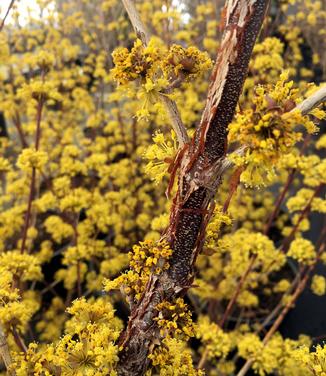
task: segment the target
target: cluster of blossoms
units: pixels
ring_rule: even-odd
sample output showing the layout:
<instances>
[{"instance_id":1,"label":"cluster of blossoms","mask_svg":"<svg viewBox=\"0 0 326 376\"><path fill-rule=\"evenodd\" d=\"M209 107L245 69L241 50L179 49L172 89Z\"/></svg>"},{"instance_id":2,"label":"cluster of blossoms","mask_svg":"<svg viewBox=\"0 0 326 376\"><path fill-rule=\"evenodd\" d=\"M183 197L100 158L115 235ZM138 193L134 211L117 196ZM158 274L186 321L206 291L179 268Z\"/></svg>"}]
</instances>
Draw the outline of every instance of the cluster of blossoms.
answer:
<instances>
[{"instance_id":1,"label":"cluster of blossoms","mask_svg":"<svg viewBox=\"0 0 326 376\"><path fill-rule=\"evenodd\" d=\"M156 371L163 375L171 375L175 374L179 375L200 376L204 376L204 372L195 368L193 364L192 357L190 349L186 348L185 342L179 340L174 338L166 338L163 342L163 346L157 348L149 355L149 359L152 361L154 372Z\"/></svg>"},{"instance_id":2,"label":"cluster of blossoms","mask_svg":"<svg viewBox=\"0 0 326 376\"><path fill-rule=\"evenodd\" d=\"M164 176L166 176L170 166L174 160L177 150L177 144L175 134L172 130L171 134L172 136L172 140L167 140L163 133L157 132L153 137L153 141L154 143L147 148L144 154L144 158L149 161L145 167L145 173L151 177L157 184L161 182Z\"/></svg>"},{"instance_id":3,"label":"cluster of blossoms","mask_svg":"<svg viewBox=\"0 0 326 376\"><path fill-rule=\"evenodd\" d=\"M316 346L315 351L311 352L309 350L309 346L305 345L295 350L293 354L293 357L301 366L306 375L322 376L326 371L326 350L324 346L318 345Z\"/></svg>"},{"instance_id":4,"label":"cluster of blossoms","mask_svg":"<svg viewBox=\"0 0 326 376\"><path fill-rule=\"evenodd\" d=\"M313 245L309 240L301 238L300 238L293 240L290 246L290 248L288 252L288 256L289 256L300 262L304 264L310 264L315 261L316 256L315 249Z\"/></svg>"},{"instance_id":5,"label":"cluster of blossoms","mask_svg":"<svg viewBox=\"0 0 326 376\"><path fill-rule=\"evenodd\" d=\"M160 303L155 307L158 312L158 316L154 318L160 329L160 333L163 338L168 336L177 338L180 337L188 338L194 336L194 328L193 323L191 317L191 313L187 305L182 298L178 298L172 302L164 301Z\"/></svg>"},{"instance_id":6,"label":"cluster of blossoms","mask_svg":"<svg viewBox=\"0 0 326 376\"><path fill-rule=\"evenodd\" d=\"M180 87L182 83L191 80L201 75L210 69L212 65L211 61L207 53L199 51L196 47L192 46L185 48L180 45L172 45L168 49L156 39L151 39L146 47L141 40L137 39L130 51L126 48L121 47L115 50L112 56L115 67L112 70L113 78L120 84L125 85L137 79L140 79L140 85L137 96L141 103L141 106L137 113L138 118L148 118L151 106L155 106L159 100L159 94L170 96L174 88Z\"/></svg>"},{"instance_id":7,"label":"cluster of blossoms","mask_svg":"<svg viewBox=\"0 0 326 376\"><path fill-rule=\"evenodd\" d=\"M207 353L208 358L212 359L217 358L221 358L225 359L230 352L233 348L233 342L231 337L226 333L215 323L210 321L208 317L202 316L198 321L198 326L196 331L196 335L201 341Z\"/></svg>"},{"instance_id":8,"label":"cluster of blossoms","mask_svg":"<svg viewBox=\"0 0 326 376\"><path fill-rule=\"evenodd\" d=\"M109 291L113 289L122 288L122 291L133 300L134 299L139 300L145 288L151 274L152 273L158 275L169 268L168 260L172 253L168 243L164 241L155 242L149 240L142 242L138 245L133 246L133 252L129 252L130 270L116 278L114 281L105 281L105 290Z\"/></svg>"},{"instance_id":9,"label":"cluster of blossoms","mask_svg":"<svg viewBox=\"0 0 326 376\"><path fill-rule=\"evenodd\" d=\"M229 139L231 143L236 142L246 147L243 157L237 154L230 155L237 166L244 166L245 170L241 175L241 181L251 186L262 186L266 181L271 181L274 176L274 171L280 158L286 154L290 153L298 142L302 140L302 132L297 129L298 125L302 125L309 134L315 133L318 129L312 120L308 116L304 116L299 110L295 110L296 103L298 99L298 89L293 89L293 81L287 82L288 78L288 72L284 72L274 87L267 87L259 86L255 91L255 96L253 99L254 108L246 110L237 114L235 121L229 126ZM325 118L325 112L314 108L310 113L320 119Z\"/></svg>"},{"instance_id":10,"label":"cluster of blossoms","mask_svg":"<svg viewBox=\"0 0 326 376\"><path fill-rule=\"evenodd\" d=\"M34 149L24 149L19 157L18 156L17 165L18 167L23 170L27 170L33 168L40 170L43 169L46 164L48 160L48 158L46 152L42 151L37 151Z\"/></svg>"},{"instance_id":11,"label":"cluster of blossoms","mask_svg":"<svg viewBox=\"0 0 326 376\"><path fill-rule=\"evenodd\" d=\"M303 367L303 362L297 363L295 356L299 346L309 346L310 344L309 338L305 336L300 336L298 340L294 341L289 339L283 339L280 335L276 335L265 345L256 334L243 332L238 344L239 355L246 359L250 358L254 360L253 364L253 368L258 375L264 376L274 372L282 367L281 374L288 375L306 375L307 369Z\"/></svg>"},{"instance_id":12,"label":"cluster of blossoms","mask_svg":"<svg viewBox=\"0 0 326 376\"><path fill-rule=\"evenodd\" d=\"M231 298L237 285L238 281L245 272L249 265L253 256L257 257L255 269L243 287L237 301L241 307L255 307L259 306L258 286L266 293L271 288L271 284L266 275L274 273L282 268L286 262L286 257L280 250L276 249L272 241L266 236L257 232L251 232L244 229L240 229L233 233L228 233L223 236L217 241L217 245L212 255L212 243L206 244L204 251L205 254L200 257L199 264L202 270L199 277L195 283L200 286L192 293L204 299L211 298L219 300L227 299ZM215 287L213 284L217 275L221 275L220 280L215 282Z\"/></svg>"},{"instance_id":13,"label":"cluster of blossoms","mask_svg":"<svg viewBox=\"0 0 326 376\"><path fill-rule=\"evenodd\" d=\"M125 84L136 79L142 78L144 82L148 84L157 79L159 85L159 79L164 80L168 80L164 83L168 86L170 80L174 80L182 74L186 79L191 79L196 75L206 72L212 65L211 61L207 53L199 51L196 47L192 46L185 48L180 45L173 45L168 49L162 44L158 44L158 40L154 39L149 41L148 46L144 46L141 40L137 39L133 47L130 51L126 48L118 48L112 53L113 61L115 66L112 70L113 77L119 84Z\"/></svg>"},{"instance_id":14,"label":"cluster of blossoms","mask_svg":"<svg viewBox=\"0 0 326 376\"><path fill-rule=\"evenodd\" d=\"M35 343L30 344L25 354L21 353L17 354L11 369L19 376L30 375L72 375L116 375L115 366L118 359L118 348L115 344L121 329L121 323L118 319L114 317L114 311L112 305L105 299L101 298L94 300L87 301L83 298L74 302L72 306L68 309L68 313L72 316L66 323L66 334L58 341L45 346L38 345Z\"/></svg>"}]
</instances>

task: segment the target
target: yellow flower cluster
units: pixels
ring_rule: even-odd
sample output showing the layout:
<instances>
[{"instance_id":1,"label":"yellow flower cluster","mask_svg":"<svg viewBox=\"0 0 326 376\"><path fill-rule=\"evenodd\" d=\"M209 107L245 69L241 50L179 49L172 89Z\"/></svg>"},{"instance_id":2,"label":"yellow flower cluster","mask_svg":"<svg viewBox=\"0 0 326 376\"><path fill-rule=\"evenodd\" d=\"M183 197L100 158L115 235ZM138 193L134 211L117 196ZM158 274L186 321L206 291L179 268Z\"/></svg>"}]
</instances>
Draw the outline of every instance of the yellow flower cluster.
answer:
<instances>
[{"instance_id":1,"label":"yellow flower cluster","mask_svg":"<svg viewBox=\"0 0 326 376\"><path fill-rule=\"evenodd\" d=\"M212 65L211 61L207 53L199 51L196 47L192 46L185 48L179 45L173 44L167 51L162 44L159 48L157 45L157 40L151 39L148 46L144 47L141 40L137 39L133 47L130 51L125 48L119 48L114 51L112 55L115 66L112 70L113 78L121 84L125 84L138 78L150 78L155 76L159 70L164 78L174 78L182 72L186 76L190 78L194 75L202 73L210 69Z\"/></svg>"},{"instance_id":2,"label":"yellow flower cluster","mask_svg":"<svg viewBox=\"0 0 326 376\"><path fill-rule=\"evenodd\" d=\"M44 314L42 320L39 321L36 326L37 332L40 333L40 339L45 342L52 342L57 340L61 335L64 325L64 324L67 319L66 313L65 315L66 307L63 300L58 297L54 297L51 302L51 304Z\"/></svg>"},{"instance_id":3,"label":"yellow flower cluster","mask_svg":"<svg viewBox=\"0 0 326 376\"><path fill-rule=\"evenodd\" d=\"M171 135L172 140L166 140L166 137L160 132L156 132L153 138L154 144L150 145L146 150L143 157L149 161L145 167L145 173L149 175L157 184L161 182L163 178L169 170L169 167L172 163L176 154L177 148L177 144L175 134L172 130Z\"/></svg>"},{"instance_id":4,"label":"yellow flower cluster","mask_svg":"<svg viewBox=\"0 0 326 376\"><path fill-rule=\"evenodd\" d=\"M32 168L34 168L38 170L42 170L45 166L48 160L48 157L46 152L42 151L37 151L34 149L28 148L30 149L23 149L22 153L19 156L17 161L17 165L20 169L24 171L28 171Z\"/></svg>"},{"instance_id":5,"label":"yellow flower cluster","mask_svg":"<svg viewBox=\"0 0 326 376\"><path fill-rule=\"evenodd\" d=\"M298 141L302 140L302 132L298 131L297 126L302 124L308 133L315 133L318 129L312 120L307 116L303 116L299 110L290 111L296 106L296 102L298 98L298 89L293 89L293 81L287 82L289 75L287 71L281 74L280 79L274 87L265 87L261 86L257 87L255 92L256 96L253 98L254 108L246 110L242 113L238 113L235 120L229 127L229 142L237 142L246 147L245 152L243 156L235 153L230 156L236 165L245 167L244 171L241 175L241 181L251 186L260 186L273 179L276 165L282 155L290 153ZM326 114L321 111L318 118L323 118Z\"/></svg>"},{"instance_id":6,"label":"yellow flower cluster","mask_svg":"<svg viewBox=\"0 0 326 376\"><path fill-rule=\"evenodd\" d=\"M173 89L180 87L182 82L192 80L201 75L210 69L212 65L211 61L207 53L202 52L193 46L186 48L175 44L167 48L153 37L149 42L147 46L143 46L141 40L137 39L130 51L126 48L118 48L112 53L113 62L115 66L111 71L114 80L120 84L125 85L132 81L139 79L141 83L137 96L141 103L140 107L136 113L137 119L148 119L150 115L150 111L153 111L153 107L158 109L159 95L171 95Z\"/></svg>"},{"instance_id":7,"label":"yellow flower cluster","mask_svg":"<svg viewBox=\"0 0 326 376\"><path fill-rule=\"evenodd\" d=\"M279 334L274 335L267 344L263 344L263 343L258 336L252 333L247 333L242 335L238 343L239 355L244 358L253 360L253 368L257 374L264 376L279 370L281 375L287 375L292 376L296 375L301 376L307 375L307 368L303 364L302 360L298 363L297 357L302 348L306 348L307 349L310 344L308 337L300 335L298 340L283 339Z\"/></svg>"},{"instance_id":8,"label":"yellow flower cluster","mask_svg":"<svg viewBox=\"0 0 326 376\"><path fill-rule=\"evenodd\" d=\"M163 345L154 349L155 350L147 357L151 360L154 367L158 371L160 375L169 376L167 375L186 376L186 375L193 376L204 376L204 372L195 368L193 364L191 352L185 345L185 343L175 338L167 338L163 340Z\"/></svg>"},{"instance_id":9,"label":"yellow flower cluster","mask_svg":"<svg viewBox=\"0 0 326 376\"><path fill-rule=\"evenodd\" d=\"M183 338L187 339L194 336L194 328L193 323L191 317L191 313L188 308L187 305L182 298L178 298L172 302L164 301L158 304L155 308L158 312L157 317L154 318L160 329L160 333L163 338L170 336L170 337Z\"/></svg>"},{"instance_id":10,"label":"yellow flower cluster","mask_svg":"<svg viewBox=\"0 0 326 376\"><path fill-rule=\"evenodd\" d=\"M208 317L200 317L197 324L196 329L196 337L200 339L203 345L205 350L208 354L208 358L212 359L217 358L226 358L229 353L233 347L232 340L229 335L222 330L218 325L210 321Z\"/></svg>"},{"instance_id":11,"label":"yellow flower cluster","mask_svg":"<svg viewBox=\"0 0 326 376\"><path fill-rule=\"evenodd\" d=\"M30 84L25 84L19 89L18 94L18 98L23 99L21 100L27 101L31 99L39 100L43 100L50 99L57 101L61 101L62 97L57 88L57 85L53 82L44 82L40 80L36 80L29 83Z\"/></svg>"},{"instance_id":12,"label":"yellow flower cluster","mask_svg":"<svg viewBox=\"0 0 326 376\"><path fill-rule=\"evenodd\" d=\"M249 68L252 75L246 80L244 90L252 90L255 85L270 82L276 82L278 79L282 70L284 69L285 62L283 58L284 49L284 45L279 38L273 37L266 37L266 38L255 44Z\"/></svg>"},{"instance_id":13,"label":"yellow flower cluster","mask_svg":"<svg viewBox=\"0 0 326 376\"><path fill-rule=\"evenodd\" d=\"M117 48L112 54L113 62L115 66L111 72L116 81L121 84L126 84L140 77L152 76L157 68L154 65L159 63L165 51L160 51L153 39L149 42L148 46L144 47L141 40L137 39L130 51L126 48ZM149 70L153 74L148 74Z\"/></svg>"},{"instance_id":14,"label":"yellow flower cluster","mask_svg":"<svg viewBox=\"0 0 326 376\"><path fill-rule=\"evenodd\" d=\"M230 299L233 295L241 276L245 273L254 255L256 258L254 269L242 288L236 303L241 307L258 307L260 302L256 290L259 286L267 296L270 295L270 291L271 285L267 276L271 273L279 271L286 263L286 256L280 250L276 249L272 241L266 236L258 232L249 231L243 228L234 232L222 235L216 243L214 253L210 252L210 248L204 248L204 254L199 257L199 264L201 272L199 277L195 282L198 287L193 291L193 295L197 295L203 299L216 299L220 301L224 299ZM221 276L217 283L216 280L217 275Z\"/></svg>"},{"instance_id":15,"label":"yellow flower cluster","mask_svg":"<svg viewBox=\"0 0 326 376\"><path fill-rule=\"evenodd\" d=\"M172 45L169 49L166 59L163 62L163 69L165 69L168 76L174 75L177 76L182 72L183 74L187 76L191 79L194 75L202 73L208 70L212 67L212 63L207 53L199 51L196 47L192 46L185 48L179 45Z\"/></svg>"},{"instance_id":16,"label":"yellow flower cluster","mask_svg":"<svg viewBox=\"0 0 326 376\"><path fill-rule=\"evenodd\" d=\"M317 345L313 351L309 352L309 346L303 346L292 353L293 359L298 362L305 371L305 375L318 376L323 376L326 372L326 351L325 346Z\"/></svg>"},{"instance_id":17,"label":"yellow flower cluster","mask_svg":"<svg viewBox=\"0 0 326 376\"><path fill-rule=\"evenodd\" d=\"M39 280L42 278L42 274L39 260L35 255L21 254L21 252L17 250L13 251L0 253L0 272L9 271L13 277L21 279L22 281Z\"/></svg>"},{"instance_id":18,"label":"yellow flower cluster","mask_svg":"<svg viewBox=\"0 0 326 376\"><path fill-rule=\"evenodd\" d=\"M108 291L121 288L125 294L133 299L139 300L151 273L158 274L169 268L168 260L172 253L172 251L166 241L161 241L155 242L147 240L133 247L133 252L129 252L130 265L131 269L118 277L112 281L108 280L104 282L105 286L104 289Z\"/></svg>"},{"instance_id":19,"label":"yellow flower cluster","mask_svg":"<svg viewBox=\"0 0 326 376\"><path fill-rule=\"evenodd\" d=\"M219 234L221 227L223 224L229 226L233 223L229 215L222 212L221 207L217 205L215 205L214 211L211 219L207 227L206 234L205 245L209 248L215 249L214 248L218 240L220 234Z\"/></svg>"},{"instance_id":20,"label":"yellow flower cluster","mask_svg":"<svg viewBox=\"0 0 326 376\"><path fill-rule=\"evenodd\" d=\"M311 290L312 290L314 294L321 296L325 294L326 290L326 281L324 276L318 275L314 275L311 282Z\"/></svg>"},{"instance_id":21,"label":"yellow flower cluster","mask_svg":"<svg viewBox=\"0 0 326 376\"><path fill-rule=\"evenodd\" d=\"M305 264L306 265L310 265L315 260L316 256L315 248L313 244L309 240L302 238L298 238L292 241L288 252L288 256L289 256L301 263Z\"/></svg>"},{"instance_id":22,"label":"yellow flower cluster","mask_svg":"<svg viewBox=\"0 0 326 376\"><path fill-rule=\"evenodd\" d=\"M92 376L109 375L116 376L115 365L118 359L117 354L119 348L114 344L118 337L121 327L119 320L114 317L114 312L111 304L103 298L99 298L95 300L87 301L83 298L74 302L68 311L72 315L71 319L67 321L66 330L66 334L55 344L50 344L44 347L40 346L35 343L31 343L28 348L26 355L22 354L17 354L15 362L12 366L17 375L24 376L27 369L31 374L39 376L46 374L47 375L87 375Z\"/></svg>"},{"instance_id":23,"label":"yellow flower cluster","mask_svg":"<svg viewBox=\"0 0 326 376\"><path fill-rule=\"evenodd\" d=\"M288 199L286 204L290 212L302 211L313 196L314 193L312 189L304 188L302 188L293 196ZM312 210L324 213L326 212L326 200L318 197L314 197L312 200L311 205ZM323 182L322 178L321 180L316 179L319 184Z\"/></svg>"}]
</instances>

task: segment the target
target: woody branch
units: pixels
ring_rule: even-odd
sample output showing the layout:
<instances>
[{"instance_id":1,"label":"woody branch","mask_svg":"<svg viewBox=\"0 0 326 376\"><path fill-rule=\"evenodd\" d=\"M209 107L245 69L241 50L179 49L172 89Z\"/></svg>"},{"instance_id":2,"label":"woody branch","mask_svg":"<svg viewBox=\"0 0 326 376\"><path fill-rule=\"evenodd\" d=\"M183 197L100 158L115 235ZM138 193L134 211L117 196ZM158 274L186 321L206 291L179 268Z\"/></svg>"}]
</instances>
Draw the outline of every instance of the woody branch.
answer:
<instances>
[{"instance_id":1,"label":"woody branch","mask_svg":"<svg viewBox=\"0 0 326 376\"><path fill-rule=\"evenodd\" d=\"M224 32L211 79L205 109L193 140L186 147L182 158L178 176L178 190L174 199L170 215L170 223L163 237L169 242L173 252L170 260L170 267L168 271L159 275L152 275L138 304L132 309L127 328L120 340L122 350L119 355L118 375L144 375L149 364L148 355L161 340L158 328L154 320L157 313L155 307L164 300L170 301L185 293L191 285L193 278L193 267L203 242L206 226L211 215L213 200L221 180L222 170L222 162L225 156L227 141L227 127L232 120L247 72L250 58L255 41L263 21L268 2L267 0L228 0L224 8Z\"/></svg>"}]
</instances>

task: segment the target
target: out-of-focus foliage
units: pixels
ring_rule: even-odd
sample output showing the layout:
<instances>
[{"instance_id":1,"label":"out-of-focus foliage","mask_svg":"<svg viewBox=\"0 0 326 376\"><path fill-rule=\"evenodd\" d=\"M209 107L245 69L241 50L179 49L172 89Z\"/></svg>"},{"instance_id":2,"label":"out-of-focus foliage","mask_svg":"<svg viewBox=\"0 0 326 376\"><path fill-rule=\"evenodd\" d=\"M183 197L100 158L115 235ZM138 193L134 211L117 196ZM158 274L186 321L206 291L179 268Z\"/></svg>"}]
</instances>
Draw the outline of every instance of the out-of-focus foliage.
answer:
<instances>
[{"instance_id":1,"label":"out-of-focus foliage","mask_svg":"<svg viewBox=\"0 0 326 376\"><path fill-rule=\"evenodd\" d=\"M0 322L10 347L14 369L17 375L115 375L118 352L117 340L125 324L129 305L139 300L150 273L160 273L167 268L171 249L158 239L168 223L171 203L165 196L170 168L179 146L159 95L166 95L175 100L188 133L192 134L200 119L209 82L209 71L215 58L221 34L220 13L223 4L215 1L137 1L137 9L153 37L146 48L136 39L121 2L117 0L74 0L66 1L38 0L42 14L19 26L20 1L15 2L13 20L0 34L0 110L5 120L0 129ZM164 340L150 355L152 375L204 375L203 367L207 375L236 375L241 359L253 359L253 368L259 375L274 374L292 376L325 374L325 350L320 346L309 354L310 339L305 335L293 341L276 333L266 345L262 342L265 318L276 305L284 306L292 296L297 274L316 261L317 248L305 235L310 227L309 215L300 218L310 199L312 212L326 212L326 201L314 195L326 178L326 165L320 154L326 146L325 136L318 137L318 123L326 114L319 108L305 116L291 110L296 104L316 90L325 76L325 52L324 48L326 13L320 0L274 0L254 50L237 114L229 129L229 142L232 150L239 146L245 146L244 156L234 153L230 157L241 170L241 182L225 214L221 209L229 194L232 170L226 175L218 196L203 251L198 260L195 283L185 298L157 306L157 322ZM232 314L223 329L218 323L253 255L257 257L253 270L245 282ZM268 232L264 233L268 219L275 206L275 192L281 191L294 168L295 177L292 187L286 194L285 203ZM310 287L317 296L325 294L325 279L315 274ZM321 259L326 263L326 254L322 252Z\"/></svg>"}]
</instances>

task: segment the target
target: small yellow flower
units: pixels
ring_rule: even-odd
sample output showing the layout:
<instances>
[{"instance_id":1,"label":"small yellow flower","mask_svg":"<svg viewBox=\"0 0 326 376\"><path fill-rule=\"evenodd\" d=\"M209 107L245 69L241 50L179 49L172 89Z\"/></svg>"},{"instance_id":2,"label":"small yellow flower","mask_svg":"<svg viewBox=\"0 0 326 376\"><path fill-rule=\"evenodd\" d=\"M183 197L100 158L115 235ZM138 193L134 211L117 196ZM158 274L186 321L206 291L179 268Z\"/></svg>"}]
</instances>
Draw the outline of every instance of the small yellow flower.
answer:
<instances>
[{"instance_id":1,"label":"small yellow flower","mask_svg":"<svg viewBox=\"0 0 326 376\"><path fill-rule=\"evenodd\" d=\"M48 155L46 152L42 151L36 151L35 149L29 148L27 149L23 149L22 153L19 156L17 162L17 166L24 171L28 171L29 169L34 168L38 170L42 170L46 164L48 160Z\"/></svg>"},{"instance_id":2,"label":"small yellow flower","mask_svg":"<svg viewBox=\"0 0 326 376\"><path fill-rule=\"evenodd\" d=\"M324 276L318 275L314 275L312 279L311 286L311 290L312 290L314 294L321 296L325 294L326 290L326 281Z\"/></svg>"}]
</instances>

